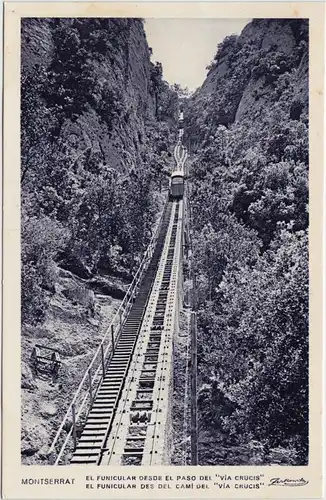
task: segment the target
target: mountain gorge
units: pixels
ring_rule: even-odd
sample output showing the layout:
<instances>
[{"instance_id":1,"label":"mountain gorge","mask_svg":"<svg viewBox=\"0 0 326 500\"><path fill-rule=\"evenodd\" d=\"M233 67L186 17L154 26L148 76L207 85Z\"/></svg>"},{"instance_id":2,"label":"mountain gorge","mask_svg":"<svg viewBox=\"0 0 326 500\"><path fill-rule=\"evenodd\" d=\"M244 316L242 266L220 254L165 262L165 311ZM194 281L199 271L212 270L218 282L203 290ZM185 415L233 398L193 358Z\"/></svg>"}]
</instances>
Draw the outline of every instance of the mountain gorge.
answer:
<instances>
[{"instance_id":1,"label":"mountain gorge","mask_svg":"<svg viewBox=\"0 0 326 500\"><path fill-rule=\"evenodd\" d=\"M219 44L203 85L191 96L184 98L184 144L190 149L188 187L192 210L193 268L196 274L196 295L198 330L198 371L199 465L307 464L308 457L308 174L309 170L308 21L295 19L253 19L239 35L230 35ZM174 161L172 155L177 135L179 101L177 89L163 80L161 63L152 63L142 19L40 19L27 18L22 21L21 68L21 248L22 378L22 454L24 464L48 463L47 450L76 387L132 279L166 199L168 177ZM35 376L29 357L36 342L59 350L63 362L59 379ZM183 438L183 373L179 387L179 416L173 419L175 443ZM175 365L186 366L185 343L180 345ZM186 338L188 326L182 326Z\"/></svg>"},{"instance_id":2,"label":"mountain gorge","mask_svg":"<svg viewBox=\"0 0 326 500\"><path fill-rule=\"evenodd\" d=\"M307 464L308 434L308 162L308 23L304 20L258 20L249 23L239 36L231 35L220 44L205 81L189 101L185 112L187 137L192 149L190 179L194 237L194 263L197 273L197 292L199 339L199 367L201 382L199 396L200 420L199 463L224 464L268 463Z\"/></svg>"},{"instance_id":3,"label":"mountain gorge","mask_svg":"<svg viewBox=\"0 0 326 500\"><path fill-rule=\"evenodd\" d=\"M163 82L161 68L150 62L150 54L141 20L116 19L72 20L29 19L24 21L22 28L22 164L21 175L24 242L23 263L23 297L28 295L28 301L23 301L22 316L30 321L42 312L42 304L46 302L42 288L31 290L38 285L29 274L31 253L35 253L34 272L38 266L51 268L51 252L55 251L63 267L74 271L84 279L105 268L113 274L120 265L129 274L135 264L134 259L144 249L158 204L157 193L161 188L163 167L170 155L171 132L164 114L170 112L168 108L176 97ZM49 223L53 250L48 246L47 256L36 255L37 249L27 243L36 226L43 227L44 244ZM39 306L30 299L34 295L40 299ZM46 287L51 288L50 268ZM160 103L160 117L158 117L158 99ZM173 109L168 118L175 118ZM134 193L133 202L129 196L130 192Z\"/></svg>"}]
</instances>

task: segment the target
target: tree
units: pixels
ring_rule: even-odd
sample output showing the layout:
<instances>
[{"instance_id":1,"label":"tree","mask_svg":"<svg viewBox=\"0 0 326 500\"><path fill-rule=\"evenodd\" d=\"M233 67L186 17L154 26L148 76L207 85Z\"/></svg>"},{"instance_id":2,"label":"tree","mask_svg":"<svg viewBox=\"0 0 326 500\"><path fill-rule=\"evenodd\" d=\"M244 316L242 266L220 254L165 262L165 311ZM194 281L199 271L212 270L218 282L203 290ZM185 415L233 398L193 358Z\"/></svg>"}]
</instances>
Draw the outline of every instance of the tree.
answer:
<instances>
[{"instance_id":1,"label":"tree","mask_svg":"<svg viewBox=\"0 0 326 500\"><path fill-rule=\"evenodd\" d=\"M156 111L155 113L157 117L158 115L159 106L158 97L162 87L162 83L163 71L162 63L158 62L154 63L156 64L151 63L151 71L150 75L152 86L153 91L155 98L156 107Z\"/></svg>"},{"instance_id":2,"label":"tree","mask_svg":"<svg viewBox=\"0 0 326 500\"><path fill-rule=\"evenodd\" d=\"M308 320L308 131L307 54L300 38L300 23L292 26L298 47L288 57L280 44L261 50L261 41L269 22L258 21L253 33L229 38L219 46L207 83L187 100L186 132L192 142L191 199L194 235L193 240L198 299L199 377L203 385L199 416L203 431L210 436L210 450L217 448L222 444L249 448L254 440L264 452L264 458L258 458L250 451L250 460L261 460L268 464L267 456L275 446L283 450L289 464L306 464L308 454ZM200 442L200 453L211 463L218 463L218 453L208 452ZM279 30L291 24L288 19L279 22ZM216 397L225 408L216 412ZM232 463L241 463L241 457L236 457Z\"/></svg>"}]
</instances>

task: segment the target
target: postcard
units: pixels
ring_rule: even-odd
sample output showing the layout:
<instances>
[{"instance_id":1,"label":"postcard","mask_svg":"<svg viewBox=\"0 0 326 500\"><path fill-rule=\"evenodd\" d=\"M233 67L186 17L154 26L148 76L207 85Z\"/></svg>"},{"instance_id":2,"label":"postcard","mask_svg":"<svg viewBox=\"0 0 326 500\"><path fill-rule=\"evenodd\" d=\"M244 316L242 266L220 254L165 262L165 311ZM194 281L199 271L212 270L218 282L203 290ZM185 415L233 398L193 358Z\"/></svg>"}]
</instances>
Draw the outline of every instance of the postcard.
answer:
<instances>
[{"instance_id":1,"label":"postcard","mask_svg":"<svg viewBox=\"0 0 326 500\"><path fill-rule=\"evenodd\" d=\"M245 498L321 498L323 437L322 314L324 7L323 3L117 2L5 2L4 49L3 401L2 460L3 496L8 499Z\"/></svg>"}]
</instances>

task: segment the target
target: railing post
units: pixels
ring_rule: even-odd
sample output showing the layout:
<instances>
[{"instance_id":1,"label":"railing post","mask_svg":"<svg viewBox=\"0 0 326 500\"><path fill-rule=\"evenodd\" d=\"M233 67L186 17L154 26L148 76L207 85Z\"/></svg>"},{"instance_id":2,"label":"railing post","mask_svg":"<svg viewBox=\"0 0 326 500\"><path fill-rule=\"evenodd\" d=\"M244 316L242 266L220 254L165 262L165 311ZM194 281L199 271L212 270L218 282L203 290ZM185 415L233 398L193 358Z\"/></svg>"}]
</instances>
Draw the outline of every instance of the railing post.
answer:
<instances>
[{"instance_id":1,"label":"railing post","mask_svg":"<svg viewBox=\"0 0 326 500\"><path fill-rule=\"evenodd\" d=\"M104 353L103 344L101 344L101 354L102 366L103 378L105 375L105 364Z\"/></svg>"},{"instance_id":2,"label":"railing post","mask_svg":"<svg viewBox=\"0 0 326 500\"><path fill-rule=\"evenodd\" d=\"M115 350L114 334L114 327L112 323L111 325L111 337L112 351L114 354Z\"/></svg>"},{"instance_id":3,"label":"railing post","mask_svg":"<svg viewBox=\"0 0 326 500\"><path fill-rule=\"evenodd\" d=\"M93 403L92 384L92 379L90 370L88 372L89 384L89 388L90 402L91 407Z\"/></svg>"},{"instance_id":4,"label":"railing post","mask_svg":"<svg viewBox=\"0 0 326 500\"><path fill-rule=\"evenodd\" d=\"M75 404L73 404L72 407L72 432L73 436L74 448L75 449L77 445L77 440L76 423L76 417L75 408Z\"/></svg>"},{"instance_id":5,"label":"railing post","mask_svg":"<svg viewBox=\"0 0 326 500\"><path fill-rule=\"evenodd\" d=\"M72 424L71 431L66 437L64 442L61 447L54 465L58 465L61 460L65 460L62 456L72 434L75 447L77 446L76 406L77 397L83 392L84 399L81 405L78 409L79 414L86 404L87 398L87 391L89 391L90 402L93 404L95 395L92 390L92 374L90 370L94 363L98 361L99 350L101 350L103 377L105 374L105 359L103 343L97 349L95 354L78 387L71 403L68 408L50 447L49 452L55 451L55 447L64 429L65 424L70 421L70 416L72 413ZM164 208L160 218L157 224L156 228L136 275L136 279L134 279L135 287L132 283L130 286L133 291L131 301L124 300L122 304L125 304L124 316L122 313L122 307L116 314L113 321L116 322L115 326L117 329L120 322L120 329L123 323L123 316L125 317L131 307L132 309L132 302L139 290L139 286L143 273L147 270L155 249L159 233L163 223ZM114 331L114 324L111 325L112 347L112 351L115 352ZM108 328L105 334L105 340L110 333ZM126 297L127 298L130 292L129 290ZM99 367L95 370L97 374ZM86 381L86 386L84 385Z\"/></svg>"},{"instance_id":6,"label":"railing post","mask_svg":"<svg viewBox=\"0 0 326 500\"><path fill-rule=\"evenodd\" d=\"M192 311L191 316L191 381L191 398L192 402L191 407L191 465L198 465L198 434L197 411L197 343L196 320L196 313Z\"/></svg>"}]
</instances>

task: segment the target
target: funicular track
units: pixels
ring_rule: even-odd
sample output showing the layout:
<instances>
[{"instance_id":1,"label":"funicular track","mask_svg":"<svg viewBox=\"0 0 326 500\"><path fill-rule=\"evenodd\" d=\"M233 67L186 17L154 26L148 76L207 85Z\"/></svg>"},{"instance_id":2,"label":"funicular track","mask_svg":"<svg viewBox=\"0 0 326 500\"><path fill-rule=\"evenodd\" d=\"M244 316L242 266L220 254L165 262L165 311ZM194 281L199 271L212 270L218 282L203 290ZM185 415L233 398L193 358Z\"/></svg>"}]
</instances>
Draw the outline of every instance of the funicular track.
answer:
<instances>
[{"instance_id":1,"label":"funicular track","mask_svg":"<svg viewBox=\"0 0 326 500\"><path fill-rule=\"evenodd\" d=\"M166 428L168 417L168 402L170 385L172 380L171 376L173 335L177 304L178 288L177 284L178 280L182 229L182 202L174 202L171 215L170 230L167 235L151 296L144 319L138 344L130 369L113 428L104 451L102 465L152 465L166 462L168 453L166 441L167 435Z\"/></svg>"},{"instance_id":2,"label":"funicular track","mask_svg":"<svg viewBox=\"0 0 326 500\"><path fill-rule=\"evenodd\" d=\"M156 465L169 463L169 456L171 445L171 399L173 379L173 340L179 324L179 310L182 299L182 273L184 225L183 180L187 150L182 144L182 128L174 154L178 169L176 177L171 176L169 197L140 265L116 314L111 322L78 387L49 449L49 461L55 465Z\"/></svg>"},{"instance_id":3,"label":"funicular track","mask_svg":"<svg viewBox=\"0 0 326 500\"><path fill-rule=\"evenodd\" d=\"M171 292L171 278L176 279L179 259L175 260L175 250L181 202L171 201L166 205L160 230L150 264L139 287L139 291L117 340L105 374L94 397L88 416L70 463L74 465L98 465L106 463L115 463L141 465L144 455L153 455L154 438L150 438L150 445L146 444L146 435L149 428L157 435L157 416L162 410L157 407L167 392L164 387L165 376L160 373L168 368L161 363L168 363L164 345L169 340L171 349L171 334L165 341L163 333L168 320L168 326L172 327L172 317L174 312L176 291L172 285L172 300L168 311L168 296ZM141 367L136 374L133 364L138 363L141 358ZM139 332L145 332L146 340L139 341ZM128 398L121 398L124 391ZM138 354L134 348L139 344ZM162 395L162 386L166 393ZM181 228L178 233L180 241ZM137 389L132 392L129 387ZM118 411L122 404L123 408ZM123 421L129 419L128 423Z\"/></svg>"},{"instance_id":4,"label":"funicular track","mask_svg":"<svg viewBox=\"0 0 326 500\"><path fill-rule=\"evenodd\" d=\"M105 375L94 398L87 420L70 463L73 464L96 465L100 463L103 449L111 428L117 406L125 381L134 351L146 306L156 273L171 215L172 203L168 202L165 208L162 223L152 258L145 275L140 285L138 294L132 306L115 346L114 351L107 367Z\"/></svg>"}]
</instances>

